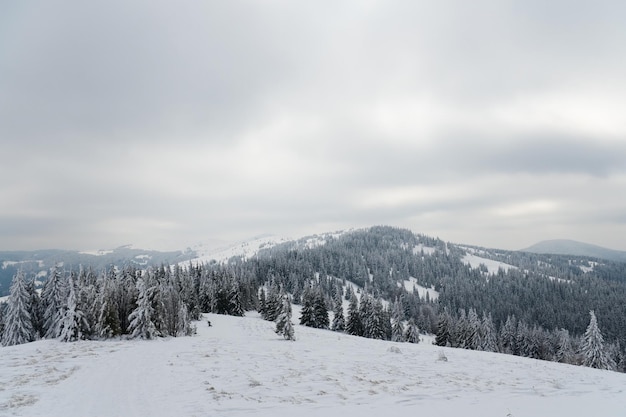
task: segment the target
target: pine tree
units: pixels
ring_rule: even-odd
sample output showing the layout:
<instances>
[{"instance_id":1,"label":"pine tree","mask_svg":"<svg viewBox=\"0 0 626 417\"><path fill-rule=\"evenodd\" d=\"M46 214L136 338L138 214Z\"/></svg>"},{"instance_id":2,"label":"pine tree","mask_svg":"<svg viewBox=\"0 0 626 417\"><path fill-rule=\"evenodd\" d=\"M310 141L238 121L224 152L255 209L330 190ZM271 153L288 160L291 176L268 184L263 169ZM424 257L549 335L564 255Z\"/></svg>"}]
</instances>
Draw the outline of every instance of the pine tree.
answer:
<instances>
[{"instance_id":1,"label":"pine tree","mask_svg":"<svg viewBox=\"0 0 626 417\"><path fill-rule=\"evenodd\" d=\"M288 295L284 294L282 297L281 311L277 318L276 323L276 328L275 332L278 334L282 334L285 339L295 341L295 334L292 322L291 323L292 313L291 303Z\"/></svg>"},{"instance_id":2,"label":"pine tree","mask_svg":"<svg viewBox=\"0 0 626 417\"><path fill-rule=\"evenodd\" d=\"M155 312L152 306L152 293L155 287L147 288L142 277L137 280L137 288L139 295L137 306L129 316L130 325L129 326L129 330L132 338L152 339L159 335L154 322L153 323Z\"/></svg>"},{"instance_id":3,"label":"pine tree","mask_svg":"<svg viewBox=\"0 0 626 417\"><path fill-rule=\"evenodd\" d=\"M300 320L300 324L306 326L311 327L315 327L315 306L314 308L315 298L312 289L306 288L302 296L302 304Z\"/></svg>"},{"instance_id":4,"label":"pine tree","mask_svg":"<svg viewBox=\"0 0 626 417\"><path fill-rule=\"evenodd\" d=\"M324 296L319 286L315 291L313 310L314 312L314 326L312 327L323 329L329 329L329 317Z\"/></svg>"},{"instance_id":5,"label":"pine tree","mask_svg":"<svg viewBox=\"0 0 626 417\"><path fill-rule=\"evenodd\" d=\"M115 282L107 279L104 279L102 283L102 287L98 296L97 303L99 310L95 330L96 337L109 338L117 336L122 333L119 314L119 310L117 305L114 288Z\"/></svg>"},{"instance_id":6,"label":"pine tree","mask_svg":"<svg viewBox=\"0 0 626 417\"><path fill-rule=\"evenodd\" d=\"M496 335L495 326L492 319L491 313L487 314L484 314L481 324L480 331L481 334L480 341L481 344L479 348L484 351L491 352L497 352L497 340Z\"/></svg>"},{"instance_id":7,"label":"pine tree","mask_svg":"<svg viewBox=\"0 0 626 417\"><path fill-rule=\"evenodd\" d=\"M334 303L333 315L334 315L332 324L331 329L335 331L344 331L346 325L344 315L343 307L343 303L341 294L337 293L335 296Z\"/></svg>"},{"instance_id":8,"label":"pine tree","mask_svg":"<svg viewBox=\"0 0 626 417\"><path fill-rule=\"evenodd\" d=\"M573 349L570 336L568 330L564 329L560 329L557 333L556 351L554 356L554 360L558 362L565 363L573 363L572 359L573 355Z\"/></svg>"},{"instance_id":9,"label":"pine tree","mask_svg":"<svg viewBox=\"0 0 626 417\"><path fill-rule=\"evenodd\" d=\"M357 336L363 336L363 326L361 318L358 300L356 294L352 292L348 309L348 317L346 323L346 333Z\"/></svg>"},{"instance_id":10,"label":"pine tree","mask_svg":"<svg viewBox=\"0 0 626 417\"><path fill-rule=\"evenodd\" d=\"M74 277L70 273L68 284L69 295L68 293L67 307L64 312L64 315L61 321L59 337L61 341L68 342L85 339L89 331L89 326L84 313L78 304L74 282Z\"/></svg>"},{"instance_id":11,"label":"pine tree","mask_svg":"<svg viewBox=\"0 0 626 417\"><path fill-rule=\"evenodd\" d=\"M398 342L405 342L404 331L404 327L402 323L403 314L402 313L402 309L400 304L396 298L396 301L393 308L392 324L391 333L391 341Z\"/></svg>"},{"instance_id":12,"label":"pine tree","mask_svg":"<svg viewBox=\"0 0 626 417\"><path fill-rule=\"evenodd\" d=\"M444 311L440 313L438 321L435 343L438 346L451 346L451 335L452 319L447 311Z\"/></svg>"},{"instance_id":13,"label":"pine tree","mask_svg":"<svg viewBox=\"0 0 626 417\"><path fill-rule=\"evenodd\" d=\"M4 327L1 340L3 346L8 346L32 342L35 338L35 332L32 321L30 301L30 296L25 278L21 270L18 271L14 278L10 289L10 293L7 304L8 304L4 317Z\"/></svg>"},{"instance_id":14,"label":"pine tree","mask_svg":"<svg viewBox=\"0 0 626 417\"><path fill-rule=\"evenodd\" d=\"M598 326L596 317L593 309L590 313L590 321L583 338L581 349L581 352L583 356L583 365L594 368L609 370L614 369L615 365L605 350L604 345L603 337Z\"/></svg>"},{"instance_id":15,"label":"pine tree","mask_svg":"<svg viewBox=\"0 0 626 417\"><path fill-rule=\"evenodd\" d=\"M57 338L60 334L60 324L63 317L67 301L67 289L66 282L56 265L52 270L50 275L43 288L41 298L44 307L43 322L43 327L44 337L49 338Z\"/></svg>"},{"instance_id":16,"label":"pine tree","mask_svg":"<svg viewBox=\"0 0 626 417\"><path fill-rule=\"evenodd\" d=\"M418 343L420 342L419 331L418 327L415 322L413 318L411 318L408 322L405 333L405 340L410 343Z\"/></svg>"},{"instance_id":17,"label":"pine tree","mask_svg":"<svg viewBox=\"0 0 626 417\"><path fill-rule=\"evenodd\" d=\"M516 350L516 344L517 322L515 316L507 316L507 319L505 323L501 328L500 335L500 352L508 354L515 354Z\"/></svg>"}]
</instances>

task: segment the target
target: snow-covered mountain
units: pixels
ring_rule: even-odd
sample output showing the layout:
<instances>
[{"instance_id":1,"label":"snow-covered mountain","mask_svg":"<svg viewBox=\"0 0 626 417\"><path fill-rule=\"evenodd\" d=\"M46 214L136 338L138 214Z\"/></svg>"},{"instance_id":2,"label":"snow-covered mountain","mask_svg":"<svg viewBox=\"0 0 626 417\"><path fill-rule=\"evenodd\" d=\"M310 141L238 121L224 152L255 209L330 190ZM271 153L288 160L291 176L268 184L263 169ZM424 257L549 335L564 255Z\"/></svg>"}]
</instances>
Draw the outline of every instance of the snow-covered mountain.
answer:
<instances>
[{"instance_id":1,"label":"snow-covered mountain","mask_svg":"<svg viewBox=\"0 0 626 417\"><path fill-rule=\"evenodd\" d=\"M367 416L419 414L447 417L532 417L551 416L585 417L596 415L615 417L624 416L625 374L491 353L436 347L428 337L419 344L399 343L367 339L295 325L296 342L286 341L274 333L274 324L260 319L252 312L246 318L206 314L213 327L199 321L197 336L160 339L151 341L133 340L85 341L66 343L50 340L3 348L0 363L0 416L126 417L145 416L314 416L342 415ZM299 314L294 310L294 322Z\"/></svg>"}]
</instances>

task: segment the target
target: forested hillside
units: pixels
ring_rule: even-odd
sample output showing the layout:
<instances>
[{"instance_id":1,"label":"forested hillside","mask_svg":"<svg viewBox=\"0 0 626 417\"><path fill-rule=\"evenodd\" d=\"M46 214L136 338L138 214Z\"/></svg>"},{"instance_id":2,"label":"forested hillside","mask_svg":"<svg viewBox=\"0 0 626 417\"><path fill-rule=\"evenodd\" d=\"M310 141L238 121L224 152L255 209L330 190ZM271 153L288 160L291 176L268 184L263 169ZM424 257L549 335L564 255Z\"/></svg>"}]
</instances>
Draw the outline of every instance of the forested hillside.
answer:
<instances>
[{"instance_id":1,"label":"forested hillside","mask_svg":"<svg viewBox=\"0 0 626 417\"><path fill-rule=\"evenodd\" d=\"M232 258L226 262L186 263L142 270L133 265L97 271L92 268L54 268L40 294L31 278L18 274L20 285L14 283L7 307L1 308L4 344L24 343L42 337L61 337L67 340L85 338L178 336L191 333L189 319L199 317L201 311L242 316L247 310L258 310L268 321L284 315L285 300L302 305L300 323L312 327L325 328L365 337L400 341L419 342L418 332L436 334L436 343L445 346L500 352L541 359L584 364L590 355L601 355L591 366L623 371L626 339L626 264L598 259L512 252L452 244L397 228L378 226L369 229L311 237L263 249L253 256Z\"/></svg>"}]
</instances>

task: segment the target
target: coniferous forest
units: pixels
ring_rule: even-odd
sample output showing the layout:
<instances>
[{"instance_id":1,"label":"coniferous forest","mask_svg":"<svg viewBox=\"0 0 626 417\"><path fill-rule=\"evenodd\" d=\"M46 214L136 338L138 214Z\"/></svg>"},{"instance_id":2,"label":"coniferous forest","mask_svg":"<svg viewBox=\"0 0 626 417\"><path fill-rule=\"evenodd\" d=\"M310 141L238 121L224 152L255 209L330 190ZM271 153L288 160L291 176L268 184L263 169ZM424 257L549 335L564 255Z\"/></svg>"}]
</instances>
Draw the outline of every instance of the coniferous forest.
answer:
<instances>
[{"instance_id":1,"label":"coniferous forest","mask_svg":"<svg viewBox=\"0 0 626 417\"><path fill-rule=\"evenodd\" d=\"M25 343L42 338L56 338L67 342L82 339L177 337L194 334L194 322L204 312L242 316L247 311L258 311L263 318L277 323L276 332L289 340L297 339L292 326L291 303L300 305L300 316L292 318L302 325L364 337L402 342L419 343L423 334L434 334L436 345L495 352L619 371L625 371L626 316L626 264L590 258L512 252L456 245L401 229L379 226L332 236L322 236L290 242L262 250L252 259L232 258L227 262L217 263L164 265L143 269L132 265L112 266L99 272L85 265L76 269L53 268L40 289L33 278L19 272L14 277L8 301L0 305L0 331L3 346ZM511 266L491 274L486 266L472 267L462 261L467 252ZM419 286L434 289L439 295L435 300L408 287L405 282L416 282Z\"/></svg>"}]
</instances>

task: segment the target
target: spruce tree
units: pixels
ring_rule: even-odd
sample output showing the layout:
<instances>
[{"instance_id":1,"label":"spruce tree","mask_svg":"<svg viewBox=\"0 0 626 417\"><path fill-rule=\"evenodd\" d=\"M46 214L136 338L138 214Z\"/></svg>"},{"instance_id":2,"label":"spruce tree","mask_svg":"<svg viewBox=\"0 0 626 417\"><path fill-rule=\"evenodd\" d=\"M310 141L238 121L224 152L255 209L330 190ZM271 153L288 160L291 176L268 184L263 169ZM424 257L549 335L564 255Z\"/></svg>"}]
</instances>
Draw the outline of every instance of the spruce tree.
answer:
<instances>
[{"instance_id":1,"label":"spruce tree","mask_svg":"<svg viewBox=\"0 0 626 417\"><path fill-rule=\"evenodd\" d=\"M66 282L56 265L51 271L50 275L43 288L41 296L41 300L44 307L43 322L43 330L45 338L57 338L60 333L60 324L63 317L67 301L67 289Z\"/></svg>"},{"instance_id":2,"label":"spruce tree","mask_svg":"<svg viewBox=\"0 0 626 417\"><path fill-rule=\"evenodd\" d=\"M480 331L481 335L480 340L481 345L480 345L479 349L484 351L493 352L498 352L497 343L497 339L496 335L495 326L492 319L491 313L483 315L483 319L481 323Z\"/></svg>"},{"instance_id":3,"label":"spruce tree","mask_svg":"<svg viewBox=\"0 0 626 417\"><path fill-rule=\"evenodd\" d=\"M315 297L312 289L308 288L303 292L302 298L302 304L300 320L300 324L306 326L311 327L315 327Z\"/></svg>"},{"instance_id":4,"label":"spruce tree","mask_svg":"<svg viewBox=\"0 0 626 417\"><path fill-rule=\"evenodd\" d=\"M132 312L129 317L130 324L129 329L132 338L152 339L159 335L156 327L154 321L155 312L152 305L152 293L155 287L147 288L143 278L139 278L137 281L137 288L139 295L136 308Z\"/></svg>"},{"instance_id":5,"label":"spruce tree","mask_svg":"<svg viewBox=\"0 0 626 417\"><path fill-rule=\"evenodd\" d=\"M331 324L331 329L335 331L344 331L346 325L344 315L343 307L343 303L341 294L337 293L334 300L333 319L332 326Z\"/></svg>"},{"instance_id":6,"label":"spruce tree","mask_svg":"<svg viewBox=\"0 0 626 417\"><path fill-rule=\"evenodd\" d=\"M590 321L582 340L581 351L583 358L583 365L594 368L609 370L613 369L615 365L610 357L605 350L603 338L597 323L597 319L593 310L590 310Z\"/></svg>"},{"instance_id":7,"label":"spruce tree","mask_svg":"<svg viewBox=\"0 0 626 417\"><path fill-rule=\"evenodd\" d=\"M323 329L329 329L329 317L324 296L322 293L321 288L317 287L315 291L313 310L314 312L314 318L313 327Z\"/></svg>"},{"instance_id":8,"label":"spruce tree","mask_svg":"<svg viewBox=\"0 0 626 417\"><path fill-rule=\"evenodd\" d=\"M346 333L357 336L363 336L363 326L361 318L358 300L356 295L352 292L348 309L348 317L346 323Z\"/></svg>"},{"instance_id":9,"label":"spruce tree","mask_svg":"<svg viewBox=\"0 0 626 417\"><path fill-rule=\"evenodd\" d=\"M418 343L420 342L419 331L418 327L415 322L413 318L411 318L408 322L405 332L405 340L410 343Z\"/></svg>"},{"instance_id":10,"label":"spruce tree","mask_svg":"<svg viewBox=\"0 0 626 417\"><path fill-rule=\"evenodd\" d=\"M574 351L572 345L571 338L567 329L561 329L556 332L556 351L554 355L554 360L557 362L573 364L573 355Z\"/></svg>"},{"instance_id":11,"label":"spruce tree","mask_svg":"<svg viewBox=\"0 0 626 417\"><path fill-rule=\"evenodd\" d=\"M283 293L281 306L281 310L276 320L276 328L275 332L278 334L282 334L285 339L295 341L295 334L292 322L291 323L292 313L291 303L288 295L284 294Z\"/></svg>"},{"instance_id":12,"label":"spruce tree","mask_svg":"<svg viewBox=\"0 0 626 417\"><path fill-rule=\"evenodd\" d=\"M435 343L438 346L451 346L451 323L452 319L447 311L442 311L439 316L436 334Z\"/></svg>"},{"instance_id":13,"label":"spruce tree","mask_svg":"<svg viewBox=\"0 0 626 417\"><path fill-rule=\"evenodd\" d=\"M74 278L72 274L70 274L68 282L68 293L67 307L64 312L64 315L61 321L59 338L61 341L68 342L85 339L89 331L89 326L84 313L78 303L74 282Z\"/></svg>"},{"instance_id":14,"label":"spruce tree","mask_svg":"<svg viewBox=\"0 0 626 417\"><path fill-rule=\"evenodd\" d=\"M13 279L7 304L7 308L4 317L4 327L1 340L3 346L8 346L32 342L35 338L35 332L32 320L30 301L30 295L27 288L27 284L24 275L20 269Z\"/></svg>"},{"instance_id":15,"label":"spruce tree","mask_svg":"<svg viewBox=\"0 0 626 417\"><path fill-rule=\"evenodd\" d=\"M404 333L404 327L402 321L403 316L401 306L397 299L396 300L393 310L392 324L391 333L391 341L398 342L405 342Z\"/></svg>"}]
</instances>

